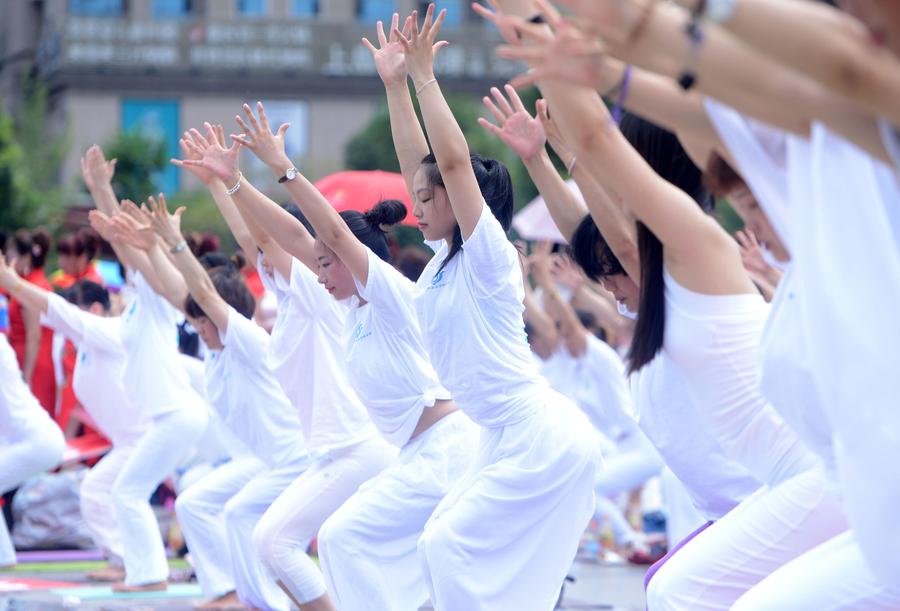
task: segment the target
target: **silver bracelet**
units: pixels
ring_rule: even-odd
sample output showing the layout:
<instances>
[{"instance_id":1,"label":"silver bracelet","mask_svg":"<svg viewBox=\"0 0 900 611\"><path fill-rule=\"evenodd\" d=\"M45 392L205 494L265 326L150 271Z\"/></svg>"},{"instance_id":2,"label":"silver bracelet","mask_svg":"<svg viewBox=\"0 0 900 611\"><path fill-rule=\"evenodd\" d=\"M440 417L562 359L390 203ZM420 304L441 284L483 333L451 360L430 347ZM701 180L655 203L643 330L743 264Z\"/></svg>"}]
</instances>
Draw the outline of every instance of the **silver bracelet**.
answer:
<instances>
[{"instance_id":1,"label":"silver bracelet","mask_svg":"<svg viewBox=\"0 0 900 611\"><path fill-rule=\"evenodd\" d=\"M230 196L236 193L240 189L242 178L242 172L239 172L238 178L234 186L226 190L226 195Z\"/></svg>"},{"instance_id":2,"label":"silver bracelet","mask_svg":"<svg viewBox=\"0 0 900 611\"><path fill-rule=\"evenodd\" d=\"M184 251L188 248L188 243L183 239L181 242L170 248L170 253L174 255Z\"/></svg>"},{"instance_id":3,"label":"silver bracelet","mask_svg":"<svg viewBox=\"0 0 900 611\"><path fill-rule=\"evenodd\" d=\"M416 95L419 96L422 90L423 90L429 85L437 82L437 78L433 78L428 81L427 81L419 87L416 90Z\"/></svg>"},{"instance_id":4,"label":"silver bracelet","mask_svg":"<svg viewBox=\"0 0 900 611\"><path fill-rule=\"evenodd\" d=\"M575 166L576 165L577 157L573 156L572 160L568 163L567 168L567 172L571 177Z\"/></svg>"}]
</instances>

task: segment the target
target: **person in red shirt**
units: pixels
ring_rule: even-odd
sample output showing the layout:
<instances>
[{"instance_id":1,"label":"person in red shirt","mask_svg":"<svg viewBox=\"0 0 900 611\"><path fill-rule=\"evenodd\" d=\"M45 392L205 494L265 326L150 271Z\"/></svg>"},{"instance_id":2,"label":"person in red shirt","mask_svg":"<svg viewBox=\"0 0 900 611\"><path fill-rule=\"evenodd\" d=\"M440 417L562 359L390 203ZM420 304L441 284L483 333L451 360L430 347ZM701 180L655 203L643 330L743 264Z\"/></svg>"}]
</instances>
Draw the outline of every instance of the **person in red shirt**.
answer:
<instances>
[{"instance_id":1,"label":"person in red shirt","mask_svg":"<svg viewBox=\"0 0 900 611\"><path fill-rule=\"evenodd\" d=\"M57 289L67 289L81 280L89 280L103 286L105 283L95 268L94 259L99 252L100 238L92 228L84 228L76 232L68 234L58 241L56 247L59 257L59 263L60 269L53 273L50 278L51 284Z\"/></svg>"},{"instance_id":2,"label":"person in red shirt","mask_svg":"<svg viewBox=\"0 0 900 611\"><path fill-rule=\"evenodd\" d=\"M56 396L56 385L52 353L53 330L40 326L40 313L23 307L16 299L9 299L9 341L15 352L24 378L31 388L32 392L52 418L55 412ZM46 290L53 290L44 273L44 266L51 242L50 236L42 227L34 230L17 230L9 241L7 252L10 259L14 259L17 273L25 280Z\"/></svg>"}]
</instances>

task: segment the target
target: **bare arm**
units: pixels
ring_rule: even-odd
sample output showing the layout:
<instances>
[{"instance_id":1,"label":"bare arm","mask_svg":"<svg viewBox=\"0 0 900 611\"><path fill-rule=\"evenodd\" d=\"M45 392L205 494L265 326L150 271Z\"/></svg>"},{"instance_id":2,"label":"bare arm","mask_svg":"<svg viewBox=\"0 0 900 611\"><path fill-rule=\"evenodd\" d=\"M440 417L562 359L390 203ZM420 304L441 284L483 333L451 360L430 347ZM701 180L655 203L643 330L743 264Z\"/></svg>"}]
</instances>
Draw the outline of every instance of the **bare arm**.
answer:
<instances>
[{"instance_id":1,"label":"bare arm","mask_svg":"<svg viewBox=\"0 0 900 611\"><path fill-rule=\"evenodd\" d=\"M238 156L241 145L250 143L247 137L252 131L238 116L239 124L244 128L245 136L231 136L237 141L227 149L217 141L214 129L209 123L205 123L206 137L194 132L194 141L187 143L189 148L194 147L200 158L181 160L184 166L199 166L211 171L227 185L239 184L239 188L231 197L253 237L269 261L283 277L290 278L291 256L295 257L313 270L315 263L313 250L314 239L299 221L259 191L247 180L243 178L238 168ZM260 130L249 106L244 105L244 110L252 120L255 130ZM279 159L281 172L294 166L291 162ZM288 126L284 125L277 136L283 144L283 135Z\"/></svg>"},{"instance_id":2,"label":"bare arm","mask_svg":"<svg viewBox=\"0 0 900 611\"><path fill-rule=\"evenodd\" d=\"M184 282L190 294L213 324L222 332L227 332L228 317L229 309L228 305L218 293L209 275L188 248L182 248L173 255L174 265ZM158 202L151 200L151 220L153 229L164 244L171 249L182 243L183 239L180 227L180 220L185 208L180 206L173 214L169 214L164 197L161 195Z\"/></svg>"},{"instance_id":3,"label":"bare arm","mask_svg":"<svg viewBox=\"0 0 900 611\"><path fill-rule=\"evenodd\" d=\"M385 35L382 22L378 21L377 25L378 49L364 37L363 44L371 51L379 75L385 85L393 142L402 174L410 196L413 197L413 179L424 157L430 152L426 138L415 111L407 82L408 76L404 49L395 33L399 25L399 15L393 14L389 38ZM411 31L412 18L408 16L403 28L404 34L409 35Z\"/></svg>"},{"instance_id":4,"label":"bare arm","mask_svg":"<svg viewBox=\"0 0 900 611\"><path fill-rule=\"evenodd\" d=\"M545 306L549 315L555 320L558 325L560 335L570 353L575 357L583 354L587 346L587 332L571 305L563 299L558 290L550 270L552 264L549 243L537 249L530 261L532 274L536 282L543 291Z\"/></svg>"},{"instance_id":5,"label":"bare arm","mask_svg":"<svg viewBox=\"0 0 900 611\"><path fill-rule=\"evenodd\" d=\"M543 126L540 121L532 117L524 107L518 95L508 84L505 88L507 98L496 88L491 89L492 98L485 96L483 101L487 109L497 122L497 126L484 118L480 118L478 123L501 140L521 158L529 174L538 190L542 195L555 224L565 238L569 241L587 211L560 176L551 162L545 146L547 140Z\"/></svg>"},{"instance_id":6,"label":"bare arm","mask_svg":"<svg viewBox=\"0 0 900 611\"><path fill-rule=\"evenodd\" d=\"M254 257L258 247L257 243L231 197L227 195L225 184L210 171L199 166L184 165L179 159L171 159L171 163L188 171L201 181L208 190L240 248L248 258ZM198 154L198 147L188 147L187 140L196 145L199 133L196 129L186 132L179 142L182 155L185 159L199 159L203 156ZM224 146L225 142L224 130L221 125L214 126L218 142Z\"/></svg>"},{"instance_id":7,"label":"bare arm","mask_svg":"<svg viewBox=\"0 0 900 611\"><path fill-rule=\"evenodd\" d=\"M864 25L846 13L821 3L774 0L741 0L725 26L738 37L781 63L809 76L831 91L836 92L861 105L874 115L887 117L894 125L900 125L900 112L896 100L900 99L900 61L885 47L874 44Z\"/></svg>"},{"instance_id":8,"label":"bare arm","mask_svg":"<svg viewBox=\"0 0 900 611\"><path fill-rule=\"evenodd\" d=\"M8 292L10 296L16 299L25 307L39 315L47 312L50 292L24 280L18 276L12 266L6 262L4 257L0 255L0 287Z\"/></svg>"},{"instance_id":9,"label":"bare arm","mask_svg":"<svg viewBox=\"0 0 900 611\"><path fill-rule=\"evenodd\" d=\"M25 330L25 346L23 358L22 369L24 379L30 384L32 379L37 360L39 355L42 332L40 321L40 312L29 307L22 307L22 313Z\"/></svg>"},{"instance_id":10,"label":"bare arm","mask_svg":"<svg viewBox=\"0 0 900 611\"><path fill-rule=\"evenodd\" d=\"M410 40L395 30L404 49L409 72L415 85L426 130L457 222L464 240L468 239L476 227L484 206L484 201L471 164L469 148L463 133L453 115L434 76L433 67L435 54L446 42L434 42L446 12L442 10L433 24L434 5L430 4L420 32L417 20L417 14L414 10Z\"/></svg>"}]
</instances>

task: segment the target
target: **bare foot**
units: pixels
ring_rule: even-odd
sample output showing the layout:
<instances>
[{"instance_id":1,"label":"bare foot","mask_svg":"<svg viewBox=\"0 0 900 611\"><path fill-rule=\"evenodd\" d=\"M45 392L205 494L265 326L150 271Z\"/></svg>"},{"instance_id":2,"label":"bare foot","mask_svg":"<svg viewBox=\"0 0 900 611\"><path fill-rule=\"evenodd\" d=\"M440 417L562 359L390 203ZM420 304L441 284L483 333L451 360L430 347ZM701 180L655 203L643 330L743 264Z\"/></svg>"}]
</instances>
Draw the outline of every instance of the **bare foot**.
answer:
<instances>
[{"instance_id":1,"label":"bare foot","mask_svg":"<svg viewBox=\"0 0 900 611\"><path fill-rule=\"evenodd\" d=\"M95 571L88 572L86 576L88 580L96 582L120 582L124 580L125 576L125 570L121 567L108 565L105 567Z\"/></svg>"},{"instance_id":2,"label":"bare foot","mask_svg":"<svg viewBox=\"0 0 900 611\"><path fill-rule=\"evenodd\" d=\"M111 587L112 591L121 593L132 592L139 592L162 591L167 590L168 584L164 582L159 582L136 585L128 585L123 582L114 583Z\"/></svg>"},{"instance_id":3,"label":"bare foot","mask_svg":"<svg viewBox=\"0 0 900 611\"><path fill-rule=\"evenodd\" d=\"M236 593L232 591L221 596L204 602L193 607L199 611L246 611L247 607L241 603Z\"/></svg>"}]
</instances>

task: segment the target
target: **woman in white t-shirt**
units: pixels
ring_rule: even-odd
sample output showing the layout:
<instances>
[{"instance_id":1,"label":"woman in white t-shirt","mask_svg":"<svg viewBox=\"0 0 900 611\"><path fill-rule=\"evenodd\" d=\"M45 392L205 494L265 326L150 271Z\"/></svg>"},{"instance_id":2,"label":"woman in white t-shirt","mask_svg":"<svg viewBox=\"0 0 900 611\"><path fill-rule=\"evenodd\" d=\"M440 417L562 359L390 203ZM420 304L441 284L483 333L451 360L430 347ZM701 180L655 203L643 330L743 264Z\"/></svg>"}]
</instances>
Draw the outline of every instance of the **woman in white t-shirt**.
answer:
<instances>
[{"instance_id":1,"label":"woman in white t-shirt","mask_svg":"<svg viewBox=\"0 0 900 611\"><path fill-rule=\"evenodd\" d=\"M140 234L140 248L124 243L116 233L118 229L131 229L137 222L128 214L138 210L132 202L124 203L121 210L111 185L114 164L106 162L97 146L90 148L83 163L83 173L98 210L91 211L91 224L112 245L120 259L131 271L134 293L119 322L119 332L125 352L124 386L147 422L147 428L136 442L130 458L120 471L113 487L113 503L121 529L126 577L124 582L112 585L115 591L166 590L169 569L157 521L149 502L150 496L192 450L206 429L209 416L204 401L191 387L189 376L180 365L176 328L187 291L182 280L150 231Z\"/></svg>"},{"instance_id":2,"label":"woman in white t-shirt","mask_svg":"<svg viewBox=\"0 0 900 611\"><path fill-rule=\"evenodd\" d=\"M239 447L231 448L232 459L192 485L177 498L176 509L193 556L199 580L212 607L237 603L273 609L287 609L290 603L265 570L252 547L246 544L263 514L284 489L306 470L310 461L304 447L299 417L271 372L266 357L269 335L250 319L256 304L241 276L228 268L217 268L208 273L188 249L179 229L182 209L170 216L161 195L158 203L151 198L152 215L145 218L173 254L174 263L189 291L183 310L209 350L205 360L205 391L215 411Z\"/></svg>"},{"instance_id":3,"label":"woman in white t-shirt","mask_svg":"<svg viewBox=\"0 0 900 611\"><path fill-rule=\"evenodd\" d=\"M312 464L284 490L262 517L253 535L254 546L264 563L295 604L305 611L335 608L328 595L322 573L305 551L326 519L364 483L382 471L397 452L379 436L349 381L343 356L343 339L348 306L335 300L321 285L312 270L318 268L312 235L286 211L260 193L238 172L239 143L225 150L221 130L206 123L206 136L193 129L188 147L192 158L179 162L188 167L206 169L226 185L240 185L229 194L243 222L274 272L271 279L263 269L261 275L278 296L278 311L267 353L268 365L298 413ZM272 205L283 215L281 222L264 226L256 220L258 210ZM244 106L252 123L256 122L248 106Z\"/></svg>"},{"instance_id":4,"label":"woman in white t-shirt","mask_svg":"<svg viewBox=\"0 0 900 611\"><path fill-rule=\"evenodd\" d=\"M599 457L589 420L569 401L551 389L537 371L525 337L522 318L523 278L516 250L506 237L512 214L512 186L507 169L497 162L470 154L464 138L433 77L435 39L444 15L443 11L434 23L431 5L420 32L415 12L406 28L411 40L393 28L395 39L404 51L406 66L415 85L434 155L427 155L428 147L409 104L405 76L387 95L406 95L405 114L392 118L392 128L406 134L395 142L403 173L414 199L414 214L435 255L415 286L415 308L427 351L442 383L448 388L461 410L483 427L471 468L436 508L419 542L419 553L433 604L437 609L551 609L594 507L592 488Z\"/></svg>"},{"instance_id":5,"label":"woman in white t-shirt","mask_svg":"<svg viewBox=\"0 0 900 611\"><path fill-rule=\"evenodd\" d=\"M0 333L0 416L0 494L5 494L30 478L58 465L62 459L65 443L62 432L37 401L24 381L14 351L10 345L5 334ZM16 556L5 521L0 517L0 567L11 567L16 564ZM15 276L15 272L6 264L0 251L0 273Z\"/></svg>"},{"instance_id":6,"label":"woman in white t-shirt","mask_svg":"<svg viewBox=\"0 0 900 611\"><path fill-rule=\"evenodd\" d=\"M617 130L606 108L601 103L579 104L583 97L571 96L571 89L549 84L543 88L563 134L575 143L579 161L638 221L641 269L639 316L629 361L631 370L638 373L662 351L681 372L703 418L725 448L760 481L770 486L705 531L656 573L648 588L648 603L652 609L676 608L700 601L717 608L726 608L769 572L845 528L817 468L818 462L761 393L756 359L767 307L743 270L736 242L686 194L655 174L653 169L673 164L673 158L651 157L649 166Z\"/></svg>"},{"instance_id":7,"label":"woman in white t-shirt","mask_svg":"<svg viewBox=\"0 0 900 611\"><path fill-rule=\"evenodd\" d=\"M135 444L146 429L146 420L124 386L124 365L126 356L119 330L119 318L109 316L110 303L107 289L93 282L83 279L71 288L75 303L70 303L60 296L18 278L0 263L0 286L12 293L24 304L41 313L44 324L72 341L77 347L72 383L77 399L91 417L99 430L112 442L113 447L85 476L80 491L81 514L98 548L102 550L109 561L108 567L88 577L99 580L121 580L124 576L123 555L121 531L113 506L113 489L120 470L129 460Z\"/></svg>"},{"instance_id":8,"label":"woman in white t-shirt","mask_svg":"<svg viewBox=\"0 0 900 611\"><path fill-rule=\"evenodd\" d=\"M540 188L554 222L562 235L570 242L573 258L589 278L602 284L617 300L620 315L635 319L639 301L641 268L634 219L623 211L576 158L548 114L545 102L538 100L539 122L525 110L513 89L507 86L508 101L497 89L491 91L496 103L485 97L485 103L500 126L495 126L482 119L482 124L520 155L534 181ZM669 554L648 571L645 584L655 571L697 534L732 510L761 486L746 468L727 455L721 442L707 426L688 390L682 373L662 351L643 369L631 376L631 393L638 425L684 488L701 521L694 516L676 530L685 537L671 541ZM700 187L701 175L675 137L653 129L627 114L621 125L642 154L650 155L651 145L657 149L655 157L666 162L660 169L668 180L703 199L706 191ZM560 158L565 161L585 199L587 209L579 203L553 166L544 145L548 140ZM598 102L596 94L589 92L580 96L582 106Z\"/></svg>"}]
</instances>

